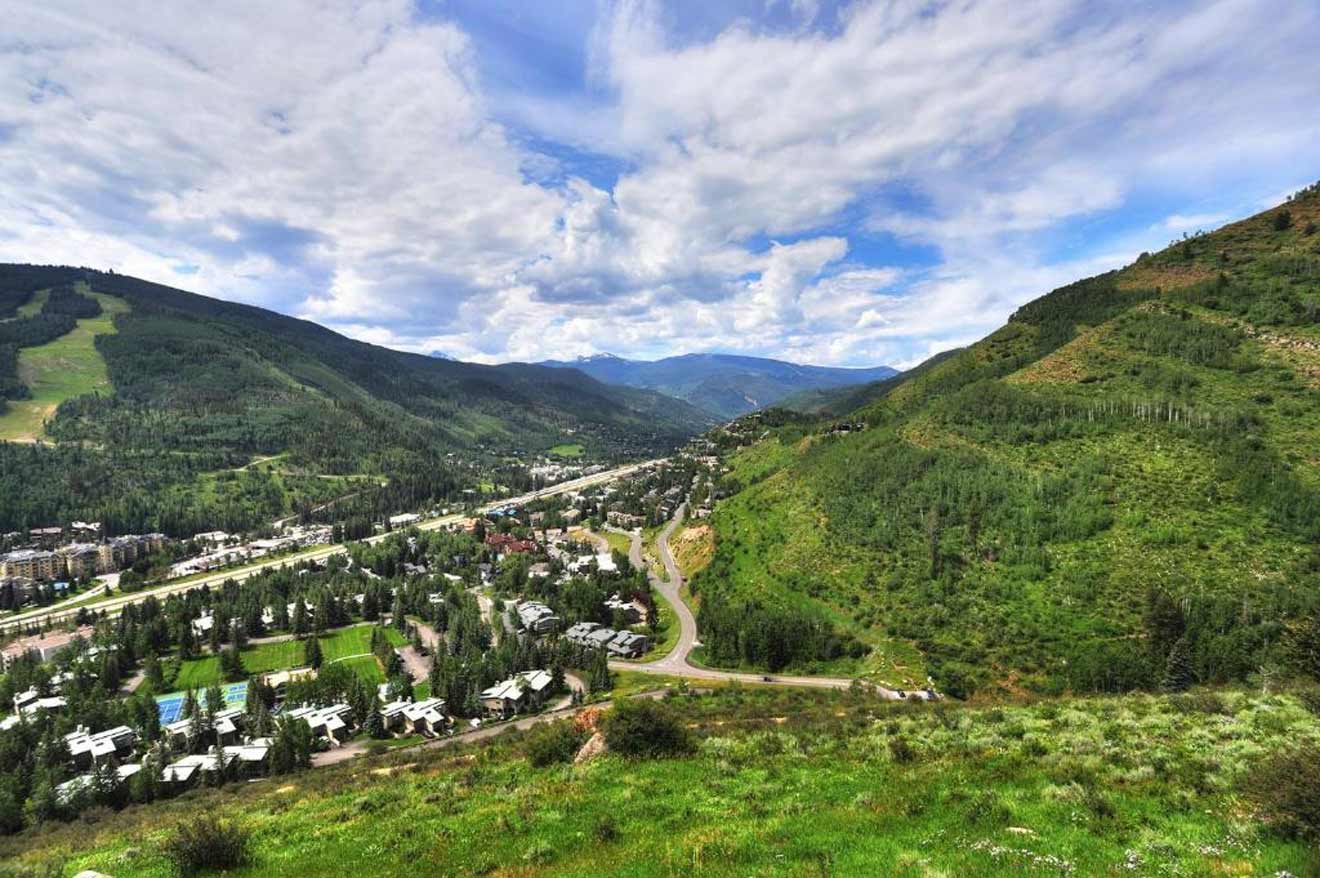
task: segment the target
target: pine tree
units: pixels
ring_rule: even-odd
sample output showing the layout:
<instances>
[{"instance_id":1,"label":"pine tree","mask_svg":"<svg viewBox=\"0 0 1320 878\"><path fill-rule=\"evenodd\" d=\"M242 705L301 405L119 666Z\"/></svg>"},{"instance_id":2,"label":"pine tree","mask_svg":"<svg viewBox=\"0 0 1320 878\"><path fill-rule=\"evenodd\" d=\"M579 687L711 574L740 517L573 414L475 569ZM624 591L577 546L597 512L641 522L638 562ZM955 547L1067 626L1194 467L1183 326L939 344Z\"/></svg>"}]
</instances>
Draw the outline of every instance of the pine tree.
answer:
<instances>
[{"instance_id":1,"label":"pine tree","mask_svg":"<svg viewBox=\"0 0 1320 878\"><path fill-rule=\"evenodd\" d=\"M382 739L386 737L387 733L382 715L379 710L373 706L367 716L364 726L367 733L372 739Z\"/></svg>"},{"instance_id":2,"label":"pine tree","mask_svg":"<svg viewBox=\"0 0 1320 878\"><path fill-rule=\"evenodd\" d=\"M1168 692L1178 692L1185 691L1195 682L1195 678L1190 649L1186 636L1180 638L1174 643L1167 660L1163 679L1162 688Z\"/></svg>"},{"instance_id":3,"label":"pine tree","mask_svg":"<svg viewBox=\"0 0 1320 878\"><path fill-rule=\"evenodd\" d=\"M304 662L309 668L318 669L321 667L323 660L322 651L317 637L314 636L309 638L305 641L304 654Z\"/></svg>"},{"instance_id":4,"label":"pine tree","mask_svg":"<svg viewBox=\"0 0 1320 878\"><path fill-rule=\"evenodd\" d=\"M598 649L594 651L590 673L589 684L592 693L609 691L612 687L612 676L609 669L607 656L603 649Z\"/></svg>"}]
</instances>

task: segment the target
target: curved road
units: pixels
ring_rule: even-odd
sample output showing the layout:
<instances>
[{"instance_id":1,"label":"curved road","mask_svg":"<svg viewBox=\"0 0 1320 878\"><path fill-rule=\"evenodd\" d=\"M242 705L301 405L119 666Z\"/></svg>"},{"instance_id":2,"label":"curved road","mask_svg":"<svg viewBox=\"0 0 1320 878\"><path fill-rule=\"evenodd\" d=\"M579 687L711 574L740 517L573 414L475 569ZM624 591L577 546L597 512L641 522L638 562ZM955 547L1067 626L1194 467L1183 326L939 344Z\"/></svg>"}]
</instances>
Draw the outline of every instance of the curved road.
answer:
<instances>
[{"instance_id":1,"label":"curved road","mask_svg":"<svg viewBox=\"0 0 1320 878\"><path fill-rule=\"evenodd\" d=\"M681 676L690 678L803 687L846 689L858 682L852 678L766 675L726 671L696 666L689 662L690 653L699 643L696 619L680 593L684 581L669 546L669 539L684 518L686 507L684 503L657 537L657 548L668 577L668 582L655 575L643 561L640 535L637 531L627 532L612 528L615 532L626 533L631 539L629 557L635 568L646 569L652 586L663 595L679 618L680 634L677 646L666 656L649 662L613 661L609 663L612 670ZM903 697L898 691L862 681L862 685L884 698L898 700Z\"/></svg>"},{"instance_id":2,"label":"curved road","mask_svg":"<svg viewBox=\"0 0 1320 878\"><path fill-rule=\"evenodd\" d=\"M27 628L74 619L82 611L113 613L124 606L141 601L150 596L160 597L220 584L230 579L241 581L268 569L308 561L316 561L347 552L346 543L315 548L274 559L175 583L167 583L127 595L120 595L62 610L54 607L34 609L0 620L0 636ZM491 502L475 510L473 514L483 514L492 509L511 504L518 505L540 498L559 494L616 480L664 460L654 460L630 465L564 482L519 496ZM417 524L419 530L432 530L456 523L468 516L462 514L452 514ZM388 538L391 534L385 533L366 538L363 542L377 543Z\"/></svg>"}]
</instances>

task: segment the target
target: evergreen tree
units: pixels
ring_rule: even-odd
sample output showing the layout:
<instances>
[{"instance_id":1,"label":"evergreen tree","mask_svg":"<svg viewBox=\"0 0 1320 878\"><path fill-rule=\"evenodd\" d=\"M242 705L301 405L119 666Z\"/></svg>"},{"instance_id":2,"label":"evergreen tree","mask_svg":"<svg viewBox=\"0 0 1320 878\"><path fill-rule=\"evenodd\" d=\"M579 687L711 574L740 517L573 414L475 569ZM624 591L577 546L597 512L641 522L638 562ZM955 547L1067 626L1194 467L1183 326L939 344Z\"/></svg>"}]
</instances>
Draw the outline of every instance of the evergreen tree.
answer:
<instances>
[{"instance_id":1,"label":"evergreen tree","mask_svg":"<svg viewBox=\"0 0 1320 878\"><path fill-rule=\"evenodd\" d=\"M593 650L593 654L588 685L593 693L609 691L613 686L612 676L608 666L608 659L604 649Z\"/></svg>"},{"instance_id":2,"label":"evergreen tree","mask_svg":"<svg viewBox=\"0 0 1320 878\"><path fill-rule=\"evenodd\" d=\"M1190 647L1185 636L1178 639L1170 650L1166 663L1162 686L1166 692L1181 692L1189 688L1195 681Z\"/></svg>"},{"instance_id":3,"label":"evergreen tree","mask_svg":"<svg viewBox=\"0 0 1320 878\"><path fill-rule=\"evenodd\" d=\"M314 669L319 669L323 661L322 650L319 643L319 638L312 636L305 641L304 650L304 664Z\"/></svg>"}]
</instances>

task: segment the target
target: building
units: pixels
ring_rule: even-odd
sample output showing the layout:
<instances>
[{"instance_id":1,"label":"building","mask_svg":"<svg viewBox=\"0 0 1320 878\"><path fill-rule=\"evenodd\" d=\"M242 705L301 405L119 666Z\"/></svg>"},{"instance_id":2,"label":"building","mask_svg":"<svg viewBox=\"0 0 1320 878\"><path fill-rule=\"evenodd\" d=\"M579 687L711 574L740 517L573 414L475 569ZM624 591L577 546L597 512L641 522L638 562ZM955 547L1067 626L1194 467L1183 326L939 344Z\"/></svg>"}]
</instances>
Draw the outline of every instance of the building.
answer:
<instances>
[{"instance_id":1,"label":"building","mask_svg":"<svg viewBox=\"0 0 1320 878\"><path fill-rule=\"evenodd\" d=\"M62 557L64 568L64 573L71 578L88 580L111 568L103 567L101 553L96 545L85 543L76 543L64 546L56 550L56 554Z\"/></svg>"},{"instance_id":2,"label":"building","mask_svg":"<svg viewBox=\"0 0 1320 878\"><path fill-rule=\"evenodd\" d=\"M227 749L186 756L163 768L162 782L169 786L176 787L188 786L201 777L226 771L235 763L238 757Z\"/></svg>"},{"instance_id":3,"label":"building","mask_svg":"<svg viewBox=\"0 0 1320 878\"><path fill-rule=\"evenodd\" d=\"M306 722L314 736L326 738L331 744L338 746L345 742L351 735L351 710L348 704L337 704L325 707L316 707L308 706L295 708L284 712L283 716L289 719L301 720Z\"/></svg>"},{"instance_id":4,"label":"building","mask_svg":"<svg viewBox=\"0 0 1320 878\"><path fill-rule=\"evenodd\" d=\"M388 520L391 527L396 528L409 526L421 520L422 516L416 513L405 513L391 516Z\"/></svg>"},{"instance_id":5,"label":"building","mask_svg":"<svg viewBox=\"0 0 1320 878\"><path fill-rule=\"evenodd\" d=\"M629 631L621 631L605 646L610 654L617 657L633 659L638 658L646 652L649 647L649 638L644 635Z\"/></svg>"},{"instance_id":6,"label":"building","mask_svg":"<svg viewBox=\"0 0 1320 878\"><path fill-rule=\"evenodd\" d=\"M0 609L16 609L35 599L38 593L38 587L34 581L26 577L16 576L0 575Z\"/></svg>"},{"instance_id":7,"label":"building","mask_svg":"<svg viewBox=\"0 0 1320 878\"><path fill-rule=\"evenodd\" d=\"M83 769L100 764L107 758L123 758L131 754L137 742L137 735L130 727L121 725L96 733L91 733L85 728L79 727L75 732L65 735L64 739L76 767Z\"/></svg>"},{"instance_id":8,"label":"building","mask_svg":"<svg viewBox=\"0 0 1320 878\"><path fill-rule=\"evenodd\" d=\"M543 670L533 670L516 675L489 688L481 693L480 700L483 710L487 716L495 718L507 718L519 712L534 709L540 706L549 692L551 680L550 674Z\"/></svg>"},{"instance_id":9,"label":"building","mask_svg":"<svg viewBox=\"0 0 1320 878\"><path fill-rule=\"evenodd\" d=\"M570 642L580 646L588 646L592 645L588 639L589 635L602 627L596 623L583 621L570 626L563 636Z\"/></svg>"},{"instance_id":10,"label":"building","mask_svg":"<svg viewBox=\"0 0 1320 878\"><path fill-rule=\"evenodd\" d=\"M387 731L405 734L416 734L437 735L446 733L453 722L445 713L445 700L440 698L429 698L415 702L397 701L385 706L381 711Z\"/></svg>"},{"instance_id":11,"label":"building","mask_svg":"<svg viewBox=\"0 0 1320 878\"><path fill-rule=\"evenodd\" d=\"M630 529L644 526L645 520L643 516L631 514L616 510L607 513L607 519L608 523L617 527L625 529Z\"/></svg>"},{"instance_id":12,"label":"building","mask_svg":"<svg viewBox=\"0 0 1320 878\"><path fill-rule=\"evenodd\" d=\"M52 660L59 651L69 646L77 639L89 640L94 630L89 626L81 626L73 631L53 631L21 638L5 646L0 652L0 658L6 671L20 657L31 654L43 662Z\"/></svg>"},{"instance_id":13,"label":"building","mask_svg":"<svg viewBox=\"0 0 1320 878\"><path fill-rule=\"evenodd\" d=\"M65 575L64 557L48 550L22 549L0 556L0 575L22 577L27 579L49 581Z\"/></svg>"},{"instance_id":14,"label":"building","mask_svg":"<svg viewBox=\"0 0 1320 878\"><path fill-rule=\"evenodd\" d=\"M643 608L636 602L622 599L620 595L616 593L604 602L605 609L613 615L622 614L628 624L636 624L644 618Z\"/></svg>"},{"instance_id":15,"label":"building","mask_svg":"<svg viewBox=\"0 0 1320 878\"><path fill-rule=\"evenodd\" d=\"M553 632L558 626L560 619L549 607L542 603L531 601L525 601L515 604L515 609L521 625L527 632L538 635Z\"/></svg>"},{"instance_id":16,"label":"building","mask_svg":"<svg viewBox=\"0 0 1320 878\"><path fill-rule=\"evenodd\" d=\"M67 805L83 792L94 789L97 779L95 773L86 773L74 777L67 781L58 785L55 789L56 800L63 805ZM140 764L126 764L115 767L115 785L123 784L142 769Z\"/></svg>"}]
</instances>

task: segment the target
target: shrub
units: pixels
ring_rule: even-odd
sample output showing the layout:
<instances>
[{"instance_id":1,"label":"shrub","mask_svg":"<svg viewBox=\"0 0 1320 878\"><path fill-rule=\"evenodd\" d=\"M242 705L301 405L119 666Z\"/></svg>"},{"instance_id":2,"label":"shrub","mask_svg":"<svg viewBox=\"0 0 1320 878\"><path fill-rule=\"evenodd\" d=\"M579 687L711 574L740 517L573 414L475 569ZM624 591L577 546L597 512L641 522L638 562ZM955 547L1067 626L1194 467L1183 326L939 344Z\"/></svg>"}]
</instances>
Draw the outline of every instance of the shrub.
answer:
<instances>
[{"instance_id":1,"label":"shrub","mask_svg":"<svg viewBox=\"0 0 1320 878\"><path fill-rule=\"evenodd\" d=\"M229 870L245 865L250 861L250 832L235 824L220 820L212 815L201 815L194 820L179 825L164 845L163 855L184 875L193 875L205 872Z\"/></svg>"},{"instance_id":2,"label":"shrub","mask_svg":"<svg viewBox=\"0 0 1320 878\"><path fill-rule=\"evenodd\" d=\"M610 751L632 758L656 758L691 754L696 747L689 731L680 721L671 708L660 702L649 699L627 699L616 702L614 708L602 719L602 731Z\"/></svg>"},{"instance_id":3,"label":"shrub","mask_svg":"<svg viewBox=\"0 0 1320 878\"><path fill-rule=\"evenodd\" d=\"M1320 745L1309 744L1267 756L1245 780L1246 791L1259 807L1268 821L1283 835L1307 839L1320 839Z\"/></svg>"},{"instance_id":4,"label":"shrub","mask_svg":"<svg viewBox=\"0 0 1320 878\"><path fill-rule=\"evenodd\" d=\"M532 765L538 767L543 767L551 764L572 762L585 740L584 732L576 728L572 720L563 720L534 727L527 736L524 747L525 754Z\"/></svg>"},{"instance_id":5,"label":"shrub","mask_svg":"<svg viewBox=\"0 0 1320 878\"><path fill-rule=\"evenodd\" d=\"M888 746L892 760L897 763L909 763L915 761L917 753L904 737L896 736L889 739Z\"/></svg>"}]
</instances>

